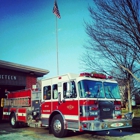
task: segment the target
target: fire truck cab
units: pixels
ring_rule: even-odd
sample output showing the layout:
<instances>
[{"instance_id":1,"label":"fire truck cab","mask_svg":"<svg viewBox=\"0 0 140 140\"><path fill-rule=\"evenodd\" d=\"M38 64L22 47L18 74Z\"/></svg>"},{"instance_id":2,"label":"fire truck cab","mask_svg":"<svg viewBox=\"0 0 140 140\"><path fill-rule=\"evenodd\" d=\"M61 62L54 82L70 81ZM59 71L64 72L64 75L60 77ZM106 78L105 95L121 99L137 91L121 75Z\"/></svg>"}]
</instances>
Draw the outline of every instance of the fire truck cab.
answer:
<instances>
[{"instance_id":1,"label":"fire truck cab","mask_svg":"<svg viewBox=\"0 0 140 140\"><path fill-rule=\"evenodd\" d=\"M121 107L121 98L118 83L114 80L102 74L98 74L82 73L80 75L68 73L64 75L42 80L41 83L41 90L40 94L36 91L32 92L30 89L30 95L26 95L26 99L23 106L16 106L14 110L12 107L5 103L3 118L7 116L10 120L12 127L16 127L16 124L20 122L26 123L28 126L43 127L41 126L49 127L49 132L54 134L54 136L58 137L62 137L66 136L68 130L79 131L99 131L132 127L132 113L127 113L122 118ZM15 96L22 98L20 94ZM11 100L10 96L8 96L8 100Z\"/></svg>"}]
</instances>

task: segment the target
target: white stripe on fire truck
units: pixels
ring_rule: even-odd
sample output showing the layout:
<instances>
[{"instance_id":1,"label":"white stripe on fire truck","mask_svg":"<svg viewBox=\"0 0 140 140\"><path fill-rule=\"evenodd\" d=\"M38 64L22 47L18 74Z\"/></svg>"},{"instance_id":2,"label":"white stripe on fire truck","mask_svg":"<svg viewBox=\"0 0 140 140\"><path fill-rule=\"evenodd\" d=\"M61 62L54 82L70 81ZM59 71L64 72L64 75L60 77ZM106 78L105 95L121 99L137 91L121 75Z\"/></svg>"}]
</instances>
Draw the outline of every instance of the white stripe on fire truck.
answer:
<instances>
[{"instance_id":1,"label":"white stripe on fire truck","mask_svg":"<svg viewBox=\"0 0 140 140\"><path fill-rule=\"evenodd\" d=\"M26 113L17 113L18 116L26 116ZM10 115L11 112L3 112L3 115Z\"/></svg>"},{"instance_id":2,"label":"white stripe on fire truck","mask_svg":"<svg viewBox=\"0 0 140 140\"><path fill-rule=\"evenodd\" d=\"M64 115L65 119L68 120L79 120L79 119L78 115Z\"/></svg>"},{"instance_id":3,"label":"white stripe on fire truck","mask_svg":"<svg viewBox=\"0 0 140 140\"><path fill-rule=\"evenodd\" d=\"M65 119L70 120L79 120L79 119L78 115L64 115ZM42 114L41 117L44 118L49 118L50 114Z\"/></svg>"},{"instance_id":4,"label":"white stripe on fire truck","mask_svg":"<svg viewBox=\"0 0 140 140\"><path fill-rule=\"evenodd\" d=\"M18 116L26 116L26 113L17 113Z\"/></svg>"},{"instance_id":5,"label":"white stripe on fire truck","mask_svg":"<svg viewBox=\"0 0 140 140\"><path fill-rule=\"evenodd\" d=\"M44 118L49 118L50 114L41 114L41 117Z\"/></svg>"},{"instance_id":6,"label":"white stripe on fire truck","mask_svg":"<svg viewBox=\"0 0 140 140\"><path fill-rule=\"evenodd\" d=\"M3 112L3 115L10 115L10 112Z\"/></svg>"}]
</instances>

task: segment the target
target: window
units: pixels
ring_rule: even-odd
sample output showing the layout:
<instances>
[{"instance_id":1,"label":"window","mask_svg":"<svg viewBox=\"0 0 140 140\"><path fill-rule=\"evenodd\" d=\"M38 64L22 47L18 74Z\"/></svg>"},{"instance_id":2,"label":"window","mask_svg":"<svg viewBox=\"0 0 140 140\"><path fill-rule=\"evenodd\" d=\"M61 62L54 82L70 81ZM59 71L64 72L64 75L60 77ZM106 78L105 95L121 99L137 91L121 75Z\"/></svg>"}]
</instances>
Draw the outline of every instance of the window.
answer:
<instances>
[{"instance_id":1,"label":"window","mask_svg":"<svg viewBox=\"0 0 140 140\"><path fill-rule=\"evenodd\" d=\"M51 87L54 87L52 88L53 90L53 99L58 99L58 86L59 85L55 84Z\"/></svg>"},{"instance_id":2,"label":"window","mask_svg":"<svg viewBox=\"0 0 140 140\"><path fill-rule=\"evenodd\" d=\"M67 88L67 83L63 83L63 97L66 98Z\"/></svg>"},{"instance_id":3,"label":"window","mask_svg":"<svg viewBox=\"0 0 140 140\"><path fill-rule=\"evenodd\" d=\"M43 99L46 100L50 100L51 98L51 86L45 86L43 89Z\"/></svg>"},{"instance_id":4,"label":"window","mask_svg":"<svg viewBox=\"0 0 140 140\"><path fill-rule=\"evenodd\" d=\"M82 98L105 98L105 97L109 99L120 99L120 95L118 85L117 83L104 82L98 81L86 80L82 80L78 82L78 87L81 99Z\"/></svg>"},{"instance_id":5,"label":"window","mask_svg":"<svg viewBox=\"0 0 140 140\"><path fill-rule=\"evenodd\" d=\"M98 81L84 80L82 80L78 82L78 86L81 99L82 98L104 98L104 94L103 89L102 82Z\"/></svg>"},{"instance_id":6,"label":"window","mask_svg":"<svg viewBox=\"0 0 140 140\"><path fill-rule=\"evenodd\" d=\"M104 89L106 98L113 99L120 99L121 98L120 95L119 88L117 83L112 83L104 82Z\"/></svg>"},{"instance_id":7,"label":"window","mask_svg":"<svg viewBox=\"0 0 140 140\"><path fill-rule=\"evenodd\" d=\"M75 83L74 81L69 81L71 82L67 82L63 83L63 97L66 98L76 98L77 96L76 88Z\"/></svg>"}]
</instances>

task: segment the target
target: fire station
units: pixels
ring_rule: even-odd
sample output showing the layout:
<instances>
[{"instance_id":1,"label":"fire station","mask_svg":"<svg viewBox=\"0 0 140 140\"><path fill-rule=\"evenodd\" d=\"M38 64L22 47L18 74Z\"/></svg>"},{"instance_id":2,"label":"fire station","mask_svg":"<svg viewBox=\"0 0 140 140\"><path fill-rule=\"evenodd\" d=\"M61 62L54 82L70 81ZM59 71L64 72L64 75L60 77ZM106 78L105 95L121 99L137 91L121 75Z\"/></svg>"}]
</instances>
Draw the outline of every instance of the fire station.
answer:
<instances>
[{"instance_id":1,"label":"fire station","mask_svg":"<svg viewBox=\"0 0 140 140\"><path fill-rule=\"evenodd\" d=\"M42 77L48 73L50 72L47 70L34 67L18 64L1 60L0 61L0 106L1 104L1 98L5 98L6 96L5 94L10 91L10 92L13 91L24 89L32 88L32 86L37 84L37 78ZM0 121L2 117L2 107L0 107Z\"/></svg>"}]
</instances>

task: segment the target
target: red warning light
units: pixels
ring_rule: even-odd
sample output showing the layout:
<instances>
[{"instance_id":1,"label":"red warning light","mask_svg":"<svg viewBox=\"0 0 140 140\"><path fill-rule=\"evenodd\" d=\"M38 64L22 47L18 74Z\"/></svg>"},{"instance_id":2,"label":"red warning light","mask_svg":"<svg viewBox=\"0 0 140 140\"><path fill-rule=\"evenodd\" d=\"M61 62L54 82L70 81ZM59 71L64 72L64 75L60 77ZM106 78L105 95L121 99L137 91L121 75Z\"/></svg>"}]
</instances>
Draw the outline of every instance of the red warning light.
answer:
<instances>
[{"instance_id":1,"label":"red warning light","mask_svg":"<svg viewBox=\"0 0 140 140\"><path fill-rule=\"evenodd\" d=\"M91 77L91 74L89 73L80 73L80 77Z\"/></svg>"},{"instance_id":2,"label":"red warning light","mask_svg":"<svg viewBox=\"0 0 140 140\"><path fill-rule=\"evenodd\" d=\"M60 77L59 75L58 79L62 79L61 75Z\"/></svg>"},{"instance_id":3,"label":"red warning light","mask_svg":"<svg viewBox=\"0 0 140 140\"><path fill-rule=\"evenodd\" d=\"M106 75L102 74L94 73L95 74L91 74L92 79L93 78L106 79Z\"/></svg>"}]
</instances>

